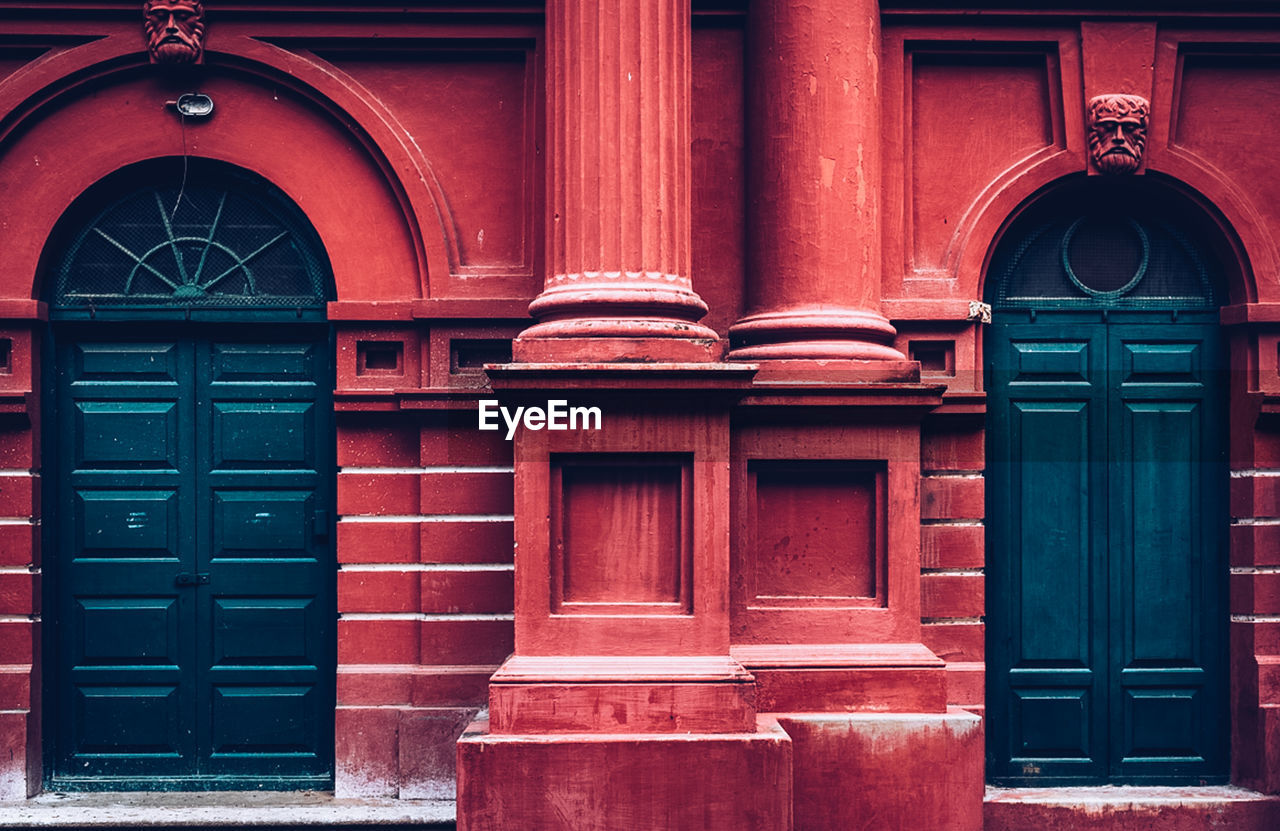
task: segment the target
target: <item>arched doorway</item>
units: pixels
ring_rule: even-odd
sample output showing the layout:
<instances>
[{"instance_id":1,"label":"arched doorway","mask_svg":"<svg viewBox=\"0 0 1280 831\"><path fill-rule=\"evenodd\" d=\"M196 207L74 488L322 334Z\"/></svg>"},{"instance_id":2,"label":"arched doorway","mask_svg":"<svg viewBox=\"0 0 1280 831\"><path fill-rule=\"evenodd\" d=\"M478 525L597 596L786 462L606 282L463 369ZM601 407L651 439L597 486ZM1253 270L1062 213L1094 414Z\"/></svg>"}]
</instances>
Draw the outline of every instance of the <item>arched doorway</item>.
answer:
<instances>
[{"instance_id":1,"label":"arched doorway","mask_svg":"<svg viewBox=\"0 0 1280 831\"><path fill-rule=\"evenodd\" d=\"M1093 178L1061 189L1035 203L1011 226L993 257L987 283L994 316L986 337L988 606L987 721L989 778L1001 784L1194 783L1227 779L1226 504L1226 355L1216 319L1223 285L1205 217L1176 193L1149 180Z\"/></svg>"},{"instance_id":2,"label":"arched doorway","mask_svg":"<svg viewBox=\"0 0 1280 831\"><path fill-rule=\"evenodd\" d=\"M331 530L334 483L331 349L324 308L330 281L323 251L309 225L288 199L261 179L233 167L194 160L162 160L122 170L83 196L66 217L46 258L51 346L46 352L46 549L51 555L47 606L53 616L46 685L50 787L57 789L324 788L332 782L335 593Z\"/></svg>"}]
</instances>

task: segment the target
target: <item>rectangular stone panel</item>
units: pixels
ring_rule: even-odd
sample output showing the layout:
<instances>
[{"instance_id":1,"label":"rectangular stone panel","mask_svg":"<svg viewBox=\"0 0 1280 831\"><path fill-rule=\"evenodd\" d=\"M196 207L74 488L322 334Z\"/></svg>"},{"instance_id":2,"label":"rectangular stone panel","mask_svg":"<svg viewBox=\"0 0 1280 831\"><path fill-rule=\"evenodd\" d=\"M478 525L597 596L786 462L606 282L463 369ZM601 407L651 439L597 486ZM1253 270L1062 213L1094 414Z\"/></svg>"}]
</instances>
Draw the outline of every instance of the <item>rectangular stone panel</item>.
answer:
<instances>
[{"instance_id":1,"label":"rectangular stone panel","mask_svg":"<svg viewBox=\"0 0 1280 831\"><path fill-rule=\"evenodd\" d=\"M622 457L569 457L553 462L553 606L560 614L631 610L637 613L685 613L688 607L690 542L688 530L688 466L674 460L651 460L638 455Z\"/></svg>"},{"instance_id":2,"label":"rectangular stone panel","mask_svg":"<svg viewBox=\"0 0 1280 831\"><path fill-rule=\"evenodd\" d=\"M867 468L850 468L837 463L813 465L760 465L755 471L755 545L752 553L756 599L791 597L870 598L877 594L877 535L876 472Z\"/></svg>"},{"instance_id":3,"label":"rectangular stone panel","mask_svg":"<svg viewBox=\"0 0 1280 831\"><path fill-rule=\"evenodd\" d=\"M987 185L1017 162L1065 142L1053 125L1062 118L1060 97L1052 91L1059 86L1056 47L1036 44L1019 45L1000 52L923 43L909 48L906 105L909 212L908 223L909 264L917 273L943 269L962 215Z\"/></svg>"}]
</instances>

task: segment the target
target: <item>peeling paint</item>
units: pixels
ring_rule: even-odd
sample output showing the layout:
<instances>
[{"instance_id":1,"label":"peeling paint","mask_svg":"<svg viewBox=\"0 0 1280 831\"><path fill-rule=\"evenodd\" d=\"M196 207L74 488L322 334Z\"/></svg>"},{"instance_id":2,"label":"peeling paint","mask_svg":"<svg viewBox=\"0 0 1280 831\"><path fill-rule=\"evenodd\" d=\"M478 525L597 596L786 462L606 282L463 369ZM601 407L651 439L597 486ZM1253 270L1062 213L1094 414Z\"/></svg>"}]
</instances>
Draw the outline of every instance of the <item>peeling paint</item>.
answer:
<instances>
[{"instance_id":1,"label":"peeling paint","mask_svg":"<svg viewBox=\"0 0 1280 831\"><path fill-rule=\"evenodd\" d=\"M26 773L21 763L21 759L10 758L10 767L0 771L0 801L10 801L25 800L27 796L26 783Z\"/></svg>"},{"instance_id":2,"label":"peeling paint","mask_svg":"<svg viewBox=\"0 0 1280 831\"><path fill-rule=\"evenodd\" d=\"M836 163L835 159L824 157L819 157L819 162L821 170L821 178L822 186L829 189L833 187L835 167Z\"/></svg>"}]
</instances>

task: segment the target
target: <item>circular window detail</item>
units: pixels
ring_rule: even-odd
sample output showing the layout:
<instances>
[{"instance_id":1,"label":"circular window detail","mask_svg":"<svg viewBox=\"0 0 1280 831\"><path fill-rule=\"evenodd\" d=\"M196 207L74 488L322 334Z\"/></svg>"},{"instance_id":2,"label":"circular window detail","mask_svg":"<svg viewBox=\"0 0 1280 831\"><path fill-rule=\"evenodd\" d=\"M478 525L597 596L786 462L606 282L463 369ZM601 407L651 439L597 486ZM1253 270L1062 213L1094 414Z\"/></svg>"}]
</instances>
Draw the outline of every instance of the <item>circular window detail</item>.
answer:
<instances>
[{"instance_id":1,"label":"circular window detail","mask_svg":"<svg viewBox=\"0 0 1280 831\"><path fill-rule=\"evenodd\" d=\"M324 304L324 270L313 254L305 230L279 198L238 188L239 181L224 178L221 182L194 182L178 187L151 187L133 191L104 209L76 235L60 268L54 301L59 308L108 307L223 307L312 308Z\"/></svg>"},{"instance_id":2,"label":"circular window detail","mask_svg":"<svg viewBox=\"0 0 1280 831\"><path fill-rule=\"evenodd\" d=\"M1118 221L1082 216L1067 229L1062 241L1062 263L1067 275L1074 285L1091 296L1108 299L1123 296L1135 288L1147 273L1151 252L1150 238L1141 225L1132 219Z\"/></svg>"}]
</instances>

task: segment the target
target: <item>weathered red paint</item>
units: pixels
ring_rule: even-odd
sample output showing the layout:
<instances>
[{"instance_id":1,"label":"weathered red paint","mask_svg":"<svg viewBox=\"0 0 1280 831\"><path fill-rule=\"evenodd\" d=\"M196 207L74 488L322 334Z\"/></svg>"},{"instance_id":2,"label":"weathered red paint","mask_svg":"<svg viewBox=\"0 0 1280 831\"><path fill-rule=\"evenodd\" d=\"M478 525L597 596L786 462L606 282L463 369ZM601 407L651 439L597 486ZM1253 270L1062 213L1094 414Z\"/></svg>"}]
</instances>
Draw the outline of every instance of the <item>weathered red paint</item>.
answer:
<instances>
[{"instance_id":1,"label":"weathered red paint","mask_svg":"<svg viewBox=\"0 0 1280 831\"><path fill-rule=\"evenodd\" d=\"M449 798L454 737L486 702L495 719L460 743L461 827L605 827L622 810L640 827L812 828L875 817L886 827L979 828L981 742L969 730L901 727L965 722L948 704L982 712L985 580L982 324L972 317L999 234L1037 195L1090 170L1087 101L1111 92L1147 98L1152 109L1140 173L1190 200L1219 234L1230 302L1221 315L1230 339L1231 782L1280 793L1280 531L1280 173L1273 156L1276 23L1270 13L1119 7L1103 12L857 1L615 4L603 11L608 43L585 24L602 6L574 1L450 9L438 4L217 3L196 75L150 66L137 3L4 3L0 20L0 356L0 796L19 799L41 789L41 535L40 474L42 304L59 217L95 181L137 161L186 152L251 169L284 190L315 226L333 269L338 477L339 654L335 784L338 794ZM1098 808L1086 796L987 802L987 828L1131 828L1159 818L1170 829L1275 826L1275 801L1255 797ZM606 407L602 435L522 434L514 444L476 429L475 402L496 387L511 401L568 394ZM688 462L689 515L670 517L671 480L583 475L569 484L569 504L588 505L553 535L555 466L570 456ZM218 104L213 119L182 123L164 106L193 82ZM574 599L657 609L619 626L605 615L571 615ZM606 557L553 589L555 571L596 553ZM873 521L864 538L839 512L850 504ZM486 373L516 337L514 368ZM811 512L817 537L798 542Z\"/></svg>"}]
</instances>

